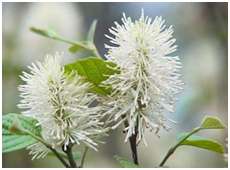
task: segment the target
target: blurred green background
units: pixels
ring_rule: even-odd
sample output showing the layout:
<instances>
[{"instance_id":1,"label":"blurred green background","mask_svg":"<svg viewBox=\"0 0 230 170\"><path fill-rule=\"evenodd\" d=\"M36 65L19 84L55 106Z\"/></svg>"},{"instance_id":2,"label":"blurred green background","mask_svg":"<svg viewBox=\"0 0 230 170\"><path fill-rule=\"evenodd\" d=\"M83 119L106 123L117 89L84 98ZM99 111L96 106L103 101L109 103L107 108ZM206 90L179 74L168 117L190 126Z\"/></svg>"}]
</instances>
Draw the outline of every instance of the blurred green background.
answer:
<instances>
[{"instance_id":1,"label":"blurred green background","mask_svg":"<svg viewBox=\"0 0 230 170\"><path fill-rule=\"evenodd\" d=\"M182 72L185 83L185 88L178 101L176 113L169 116L178 122L170 132L161 131L159 139L152 133L146 131L148 146L146 147L141 143L138 149L140 162L144 167L154 167L160 162L170 146L174 144L176 140L176 134L180 132L187 131L198 125L204 115L215 115L221 118L227 126L228 110L227 101L228 88L227 84L228 80L227 72L228 68L227 47L227 27L228 7L227 3L3 3L3 90L3 94L2 98L3 114L13 112L20 113L20 111L16 106L19 101L17 86L21 83L19 76L22 70L27 70L26 66L32 62L41 59L45 54L49 53L53 54L57 51L64 52L66 64L85 54L70 54L68 51L68 45L60 42L44 38L34 34L29 31L29 27L34 26L42 28L52 28L65 37L75 40L82 40L88 29L93 19L98 19L98 23L95 40L101 56L106 52L104 48L104 43L108 42L104 35L108 33L108 28L113 26L113 21L121 22L122 12L136 20L139 16L142 8L144 9L145 14L153 18L156 16L162 16L166 20L166 25L173 25L175 29L174 35L177 39L177 43L179 46L177 54L181 57L182 62L184 66ZM124 134L118 129L105 138L106 143L99 146L99 152L91 151L88 153L85 167L119 167L113 157L116 154L131 160L129 144L124 144ZM176 151L166 164L171 167L228 167L222 155L208 151L189 147L182 147ZM3 167L62 167L56 158L48 157L42 160L31 161L31 158L26 150L22 150L3 155ZM203 132L204 135L215 139L224 144L227 136L227 129L224 131L219 131Z\"/></svg>"}]
</instances>

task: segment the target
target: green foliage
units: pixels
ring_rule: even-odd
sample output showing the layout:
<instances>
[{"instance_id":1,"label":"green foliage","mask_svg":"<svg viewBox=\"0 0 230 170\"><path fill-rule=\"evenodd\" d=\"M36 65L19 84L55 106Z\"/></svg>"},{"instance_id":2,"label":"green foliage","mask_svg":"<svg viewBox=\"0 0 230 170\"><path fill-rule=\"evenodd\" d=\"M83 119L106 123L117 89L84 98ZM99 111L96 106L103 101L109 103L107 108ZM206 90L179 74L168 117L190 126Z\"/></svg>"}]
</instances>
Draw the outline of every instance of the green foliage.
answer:
<instances>
[{"instance_id":1,"label":"green foliage","mask_svg":"<svg viewBox=\"0 0 230 170\"><path fill-rule=\"evenodd\" d=\"M38 122L34 119L18 114L13 113L9 113L9 114L4 115L2 121L3 127L2 131L3 143L2 141L3 147L3 153L9 152L21 149L26 147L36 142L36 140L26 133L27 131L34 134L38 136L40 136L41 131L41 127L36 125Z\"/></svg>"},{"instance_id":2,"label":"green foliage","mask_svg":"<svg viewBox=\"0 0 230 170\"><path fill-rule=\"evenodd\" d=\"M30 30L35 33L45 37L49 38L63 42L64 42L71 45L69 48L69 51L73 53L75 53L81 51L91 51L94 55L99 57L100 56L94 44L93 39L94 41L94 36L97 22L98 21L94 20L89 30L87 37L87 41L74 41L66 39L59 35L54 31L50 29L42 29L34 27L31 27Z\"/></svg>"},{"instance_id":3,"label":"green foliage","mask_svg":"<svg viewBox=\"0 0 230 170\"><path fill-rule=\"evenodd\" d=\"M126 159L116 155L114 157L120 165L122 168L141 168L132 162L128 160L126 160Z\"/></svg>"},{"instance_id":4,"label":"green foliage","mask_svg":"<svg viewBox=\"0 0 230 170\"><path fill-rule=\"evenodd\" d=\"M218 117L208 116L206 116L203 120L201 124L201 128L204 129L224 129L225 127L224 125Z\"/></svg>"},{"instance_id":5,"label":"green foliage","mask_svg":"<svg viewBox=\"0 0 230 170\"><path fill-rule=\"evenodd\" d=\"M91 25L87 35L87 41L94 43L92 42L94 42L94 38L97 24L97 20L94 20Z\"/></svg>"},{"instance_id":6,"label":"green foliage","mask_svg":"<svg viewBox=\"0 0 230 170\"><path fill-rule=\"evenodd\" d=\"M219 153L223 153L223 146L217 142L213 140L204 138L197 136L193 135L201 130L210 129L224 129L225 127L224 125L219 118L211 116L206 116L203 120L200 127L195 128L194 130L188 133L183 133L179 134L179 141L178 146L183 145L188 145L205 149L212 151L218 152Z\"/></svg>"},{"instance_id":7,"label":"green foliage","mask_svg":"<svg viewBox=\"0 0 230 170\"><path fill-rule=\"evenodd\" d=\"M222 145L215 141L210 139L204 138L200 136L194 135L193 135L184 140L183 141L183 142L179 144L182 145L188 145L200 148L205 149L216 152L220 153L224 153L224 149ZM179 136L178 140L181 141L181 139L185 138L188 134L189 133L183 133Z\"/></svg>"},{"instance_id":8,"label":"green foliage","mask_svg":"<svg viewBox=\"0 0 230 170\"><path fill-rule=\"evenodd\" d=\"M82 44L83 45L89 49L91 49L93 51L95 50L94 39L95 32L97 24L97 20L94 20L91 25L89 29L89 31L87 35L86 41L82 41L80 45L79 43L77 44L72 44L74 45L70 46L69 51L72 53L76 53L80 51L85 50L85 48L82 48Z\"/></svg>"},{"instance_id":9,"label":"green foliage","mask_svg":"<svg viewBox=\"0 0 230 170\"><path fill-rule=\"evenodd\" d=\"M94 44L94 40L95 32L97 24L97 20L94 20L91 25L87 35L86 41L82 41L81 44L77 43L78 44L72 44L74 45L70 46L69 51L72 53L76 53L78 52L87 49L85 48L86 46L88 50L89 48L90 50L95 52L96 50L96 48ZM82 46L83 44L84 46L84 48L82 48ZM95 56L98 56L98 52L97 55Z\"/></svg>"},{"instance_id":10,"label":"green foliage","mask_svg":"<svg viewBox=\"0 0 230 170\"><path fill-rule=\"evenodd\" d=\"M110 67L115 67L115 64L111 62L105 61L105 60L94 57L87 57L89 58L77 60L76 62L69 64L65 65L65 73L68 74L72 72L73 71L77 71L78 74L82 76L85 80L85 81L90 82L92 86L91 87L90 91L101 95L106 95L110 93L111 92L111 88L107 87L103 87L101 86L101 82L107 79L109 76L110 75L117 73L119 73L119 71L112 68Z\"/></svg>"},{"instance_id":11,"label":"green foliage","mask_svg":"<svg viewBox=\"0 0 230 170\"><path fill-rule=\"evenodd\" d=\"M29 29L33 32L46 37L53 38L57 37L58 35L54 30L48 29L46 30L33 27L32 27Z\"/></svg>"},{"instance_id":12,"label":"green foliage","mask_svg":"<svg viewBox=\"0 0 230 170\"><path fill-rule=\"evenodd\" d=\"M224 125L219 118L211 116L206 116L203 120L200 127L198 127L192 130L191 132L187 133L182 133L178 135L178 142L172 147L170 149L162 161L159 166L162 167L163 167L165 163L171 155L175 152L178 147L185 145L191 146L199 148L208 149L206 150L213 151L218 153L222 153L224 152L224 148L222 145L215 141L211 139L209 139L194 135L196 133L202 130L209 129L224 129L225 127Z\"/></svg>"},{"instance_id":13,"label":"green foliage","mask_svg":"<svg viewBox=\"0 0 230 170\"><path fill-rule=\"evenodd\" d=\"M56 40L58 40L72 45L71 46L69 49L70 52L76 52L80 50L95 50L93 46L92 48L92 45L89 46L87 42L83 41L74 41L68 40L64 38L59 35L54 31L50 29L46 29L48 30L32 27L31 26L30 30L35 33L43 36L49 38Z\"/></svg>"},{"instance_id":14,"label":"green foliage","mask_svg":"<svg viewBox=\"0 0 230 170\"><path fill-rule=\"evenodd\" d=\"M14 151L22 149L30 145L35 143L36 141L35 139L27 135L28 136L24 135L3 135L3 139L2 143L3 145L2 152L5 153Z\"/></svg>"}]
</instances>

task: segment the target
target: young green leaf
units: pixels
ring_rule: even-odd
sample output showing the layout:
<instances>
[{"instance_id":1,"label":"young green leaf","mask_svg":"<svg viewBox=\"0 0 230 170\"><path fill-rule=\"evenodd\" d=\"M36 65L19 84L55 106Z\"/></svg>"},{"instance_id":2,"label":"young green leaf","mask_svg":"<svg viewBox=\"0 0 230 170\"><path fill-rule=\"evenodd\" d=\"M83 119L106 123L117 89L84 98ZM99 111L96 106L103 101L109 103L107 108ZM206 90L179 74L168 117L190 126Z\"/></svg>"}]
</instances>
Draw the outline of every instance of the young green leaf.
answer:
<instances>
[{"instance_id":1,"label":"young green leaf","mask_svg":"<svg viewBox=\"0 0 230 170\"><path fill-rule=\"evenodd\" d=\"M87 35L87 41L81 43L83 44L89 48L93 50L94 50L94 38L97 22L97 20L94 20L91 25ZM75 45L72 45L69 49L70 52L74 53L84 50L84 48L78 44L73 44Z\"/></svg>"},{"instance_id":2,"label":"young green leaf","mask_svg":"<svg viewBox=\"0 0 230 170\"><path fill-rule=\"evenodd\" d=\"M194 135L193 135L189 137L181 143L179 144L182 145L187 145L196 147L209 150L212 151L220 153L224 153L224 149L222 145L218 143L218 142L211 139L204 138L200 136ZM182 139L188 135L188 133L183 133L179 135L178 140L181 141Z\"/></svg>"},{"instance_id":3,"label":"young green leaf","mask_svg":"<svg viewBox=\"0 0 230 170\"><path fill-rule=\"evenodd\" d=\"M203 120L200 127L194 128L191 132L187 133L182 133L178 138L177 137L178 141L174 146L170 148L166 155L159 165L159 167L163 167L165 163L169 158L176 150L179 147L183 145L188 145L197 147L220 153L224 153L223 146L217 142L213 140L208 139L193 135L196 133L200 131L200 130L209 129L224 129L225 127L224 125L219 118L210 116L206 116Z\"/></svg>"},{"instance_id":4,"label":"young green leaf","mask_svg":"<svg viewBox=\"0 0 230 170\"><path fill-rule=\"evenodd\" d=\"M201 124L201 128L204 129L224 129L225 127L224 125L218 117L208 116L206 116L203 120Z\"/></svg>"},{"instance_id":5,"label":"young green leaf","mask_svg":"<svg viewBox=\"0 0 230 170\"><path fill-rule=\"evenodd\" d=\"M110 93L111 92L111 88L103 87L101 86L101 82L105 80L111 75L119 72L118 70L111 68L116 66L115 65L115 64L111 62L105 61L105 60L94 57L88 57L85 59L80 59L73 63L65 65L65 73L68 74L72 72L73 71L77 71L78 74L82 76L85 80L85 81L90 82L92 86L91 87L90 91L101 95L106 95Z\"/></svg>"},{"instance_id":6,"label":"young green leaf","mask_svg":"<svg viewBox=\"0 0 230 170\"><path fill-rule=\"evenodd\" d=\"M58 36L57 33L50 29L46 30L33 27L32 27L29 29L33 32L46 37L50 38L54 38Z\"/></svg>"},{"instance_id":7,"label":"young green leaf","mask_svg":"<svg viewBox=\"0 0 230 170\"><path fill-rule=\"evenodd\" d=\"M38 136L40 136L41 131L41 127L36 125L37 123L38 122L34 119L18 114L13 113L9 113L9 114L4 115L2 121L3 127L2 131L3 143L3 153L9 152L21 149L26 147L36 142L36 140L27 134L26 135L25 131L28 131Z\"/></svg>"},{"instance_id":8,"label":"young green leaf","mask_svg":"<svg viewBox=\"0 0 230 170\"><path fill-rule=\"evenodd\" d=\"M59 35L55 32L52 30L46 30L33 27L31 27L30 30L35 33L43 36L49 38L63 42L64 42L71 45L69 49L70 52L75 53L79 51L85 50L86 51L90 51L96 56L100 57L100 54L98 52L96 47L93 42L89 41L74 41L66 39ZM95 28L96 26L94 22L92 28L90 35L89 33L89 37L93 36L95 30L94 26Z\"/></svg>"},{"instance_id":9,"label":"young green leaf","mask_svg":"<svg viewBox=\"0 0 230 170\"><path fill-rule=\"evenodd\" d=\"M76 41L68 40L64 38L59 35L54 31L50 29L44 30L46 29L38 29L40 28L31 27L30 30L35 33L43 36L49 38L63 42L70 44L71 44L71 47L69 48L70 52L77 52L77 50L87 50L92 51L96 49L92 48L89 44L88 46L88 42L82 41Z\"/></svg>"},{"instance_id":10,"label":"young green leaf","mask_svg":"<svg viewBox=\"0 0 230 170\"><path fill-rule=\"evenodd\" d=\"M87 41L94 43L92 42L94 42L94 38L97 24L97 20L94 20L91 25L87 35Z\"/></svg>"},{"instance_id":11,"label":"young green leaf","mask_svg":"<svg viewBox=\"0 0 230 170\"><path fill-rule=\"evenodd\" d=\"M69 51L72 53L76 53L80 51L87 50L91 51L95 56L100 57L100 54L98 52L96 47L94 43L95 29L96 31L97 20L94 20L91 25L87 35L86 41L82 41L74 44L71 46L70 45Z\"/></svg>"},{"instance_id":12,"label":"young green leaf","mask_svg":"<svg viewBox=\"0 0 230 170\"><path fill-rule=\"evenodd\" d=\"M123 158L119 156L115 155L114 157L120 165L121 167L126 168L141 168L139 166L130 161Z\"/></svg>"}]
</instances>

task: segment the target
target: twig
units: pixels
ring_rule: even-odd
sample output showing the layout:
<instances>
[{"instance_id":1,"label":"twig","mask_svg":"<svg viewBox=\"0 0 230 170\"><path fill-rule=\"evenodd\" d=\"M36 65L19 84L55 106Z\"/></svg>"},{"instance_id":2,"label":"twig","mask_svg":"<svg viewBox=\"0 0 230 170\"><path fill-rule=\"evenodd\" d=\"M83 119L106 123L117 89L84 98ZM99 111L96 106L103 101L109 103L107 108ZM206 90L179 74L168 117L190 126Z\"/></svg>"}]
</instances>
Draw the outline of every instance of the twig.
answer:
<instances>
[{"instance_id":1,"label":"twig","mask_svg":"<svg viewBox=\"0 0 230 170\"><path fill-rule=\"evenodd\" d=\"M201 128L197 128L192 131L192 132L188 134L174 146L170 148L166 155L159 165L159 167L163 167L165 163L169 158L181 144L182 143L188 138L192 135L200 130L201 130Z\"/></svg>"},{"instance_id":2,"label":"twig","mask_svg":"<svg viewBox=\"0 0 230 170\"><path fill-rule=\"evenodd\" d=\"M66 162L56 150L51 147L52 148L49 148L56 156L62 163L66 168L69 168L70 167Z\"/></svg>"},{"instance_id":3,"label":"twig","mask_svg":"<svg viewBox=\"0 0 230 170\"><path fill-rule=\"evenodd\" d=\"M100 55L94 43L90 44L90 47L89 45L84 43L85 42L78 42L66 39L59 35L55 34L50 35L46 33L46 30L36 29L38 28L32 27L31 26L30 30L35 33L39 34L43 36L51 39L60 41L74 46L78 46L84 49L92 52L96 57L100 57Z\"/></svg>"},{"instance_id":4,"label":"twig","mask_svg":"<svg viewBox=\"0 0 230 170\"><path fill-rule=\"evenodd\" d=\"M138 132L138 125L136 125L135 130L135 134L131 134L133 135L129 137L129 141L132 153L133 162L138 165L139 164L138 161L138 157L137 148L136 139ZM125 127L128 127L129 125L128 121L126 120L124 121Z\"/></svg>"}]
</instances>

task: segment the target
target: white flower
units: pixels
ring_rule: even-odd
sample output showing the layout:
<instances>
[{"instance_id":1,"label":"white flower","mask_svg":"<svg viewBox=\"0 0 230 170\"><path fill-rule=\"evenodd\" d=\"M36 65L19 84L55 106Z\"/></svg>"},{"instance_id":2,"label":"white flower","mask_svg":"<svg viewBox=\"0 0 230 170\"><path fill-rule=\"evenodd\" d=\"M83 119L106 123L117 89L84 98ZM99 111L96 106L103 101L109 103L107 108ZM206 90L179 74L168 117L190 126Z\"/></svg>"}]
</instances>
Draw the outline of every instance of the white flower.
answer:
<instances>
[{"instance_id":1,"label":"white flower","mask_svg":"<svg viewBox=\"0 0 230 170\"><path fill-rule=\"evenodd\" d=\"M32 155L32 160L37 159L43 158L50 152L49 148L48 148L43 144L39 142L35 143L27 147L27 149L31 150L29 151L29 155Z\"/></svg>"},{"instance_id":2,"label":"white flower","mask_svg":"<svg viewBox=\"0 0 230 170\"><path fill-rule=\"evenodd\" d=\"M103 133L102 122L100 122L101 116L98 112L101 110L99 106L91 107L92 102L96 99L96 96L87 92L91 84L83 82L81 78L78 74L73 72L70 76L66 76L64 72L64 67L60 65L60 56L57 54L54 56L47 55L44 62L37 62L28 67L30 69L30 73L23 72L23 76L20 78L26 83L19 86L20 96L22 99L18 107L25 110L22 113L27 116L31 116L37 119L42 128L42 137L50 144L54 147L64 147L64 149L71 143L75 143L80 144L81 142L89 146L94 149L96 149L97 143L95 137L99 134ZM38 143L34 148L35 151L31 151L31 153L35 153L39 156ZM44 151L42 157L48 152Z\"/></svg>"},{"instance_id":3,"label":"white flower","mask_svg":"<svg viewBox=\"0 0 230 170\"><path fill-rule=\"evenodd\" d=\"M168 129L165 123L168 119L165 117L165 113L171 112L175 111L174 107L176 102L176 94L181 91L183 83L180 79L180 74L179 72L181 65L179 57L171 55L174 51L175 53L177 46L173 44L177 41L172 37L173 31L172 26L166 28L164 21L161 17L156 17L152 22L152 18L144 17L143 11L140 19L134 22L123 14L122 25L115 22L115 26L108 30L113 36L106 35L110 40L113 45L104 44L108 51L106 57L108 60L114 62L121 71L121 73L110 76L104 83L104 85L111 85L114 90L112 94L110 104L113 105L114 119L117 123L116 127L126 119L130 125L124 129L128 132L125 141L132 135L135 133L135 126L138 125L138 142L143 138L145 128L149 128L155 130L157 133L161 127ZM121 122L117 122L120 118Z\"/></svg>"}]
</instances>

